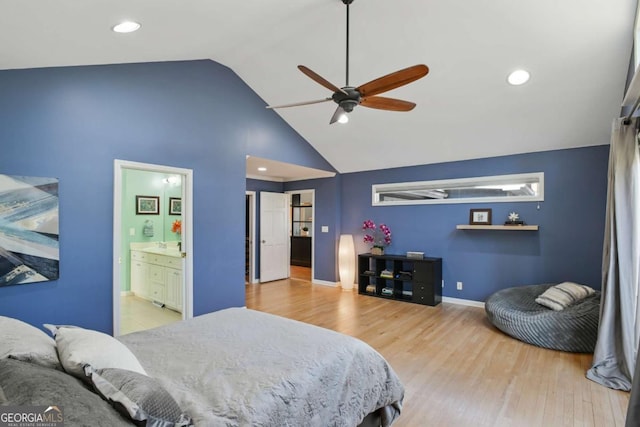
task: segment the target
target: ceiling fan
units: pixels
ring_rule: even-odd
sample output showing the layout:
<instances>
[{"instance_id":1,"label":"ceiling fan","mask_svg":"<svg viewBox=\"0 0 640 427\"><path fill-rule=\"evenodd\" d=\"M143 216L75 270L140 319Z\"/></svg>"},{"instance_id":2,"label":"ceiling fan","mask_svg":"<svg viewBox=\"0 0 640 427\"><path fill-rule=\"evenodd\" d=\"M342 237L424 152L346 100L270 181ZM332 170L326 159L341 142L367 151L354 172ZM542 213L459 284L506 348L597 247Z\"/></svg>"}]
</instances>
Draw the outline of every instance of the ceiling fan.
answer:
<instances>
[{"instance_id":1,"label":"ceiling fan","mask_svg":"<svg viewBox=\"0 0 640 427\"><path fill-rule=\"evenodd\" d=\"M377 96L382 93L405 85L423 77L430 71L424 63L403 69L376 79L357 87L349 86L349 5L355 0L341 0L346 6L346 86L339 88L307 67L298 64L298 69L317 83L334 92L332 96L318 100L265 107L270 109L283 108L314 104L333 100L338 106L330 121L330 125L336 122L346 123L348 119L347 113L351 112L358 105L377 109L395 111L409 111L416 107L415 103L397 99Z\"/></svg>"}]
</instances>

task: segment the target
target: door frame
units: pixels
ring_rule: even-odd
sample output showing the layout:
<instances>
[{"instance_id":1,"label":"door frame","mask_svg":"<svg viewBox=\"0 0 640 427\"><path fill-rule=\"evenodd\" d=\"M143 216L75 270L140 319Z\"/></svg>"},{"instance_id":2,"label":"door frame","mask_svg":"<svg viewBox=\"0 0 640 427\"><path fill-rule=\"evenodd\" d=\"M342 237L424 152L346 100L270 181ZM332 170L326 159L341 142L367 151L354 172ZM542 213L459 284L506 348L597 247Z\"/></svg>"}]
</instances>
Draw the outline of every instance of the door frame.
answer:
<instances>
[{"instance_id":1,"label":"door frame","mask_svg":"<svg viewBox=\"0 0 640 427\"><path fill-rule=\"evenodd\" d=\"M115 159L114 164L113 243L113 275L112 279L113 293L113 336L120 335L120 307L122 254L120 249L122 228L122 192L123 170L130 169L151 172L181 175L183 184L182 193L183 220L182 227L182 250L183 254L182 263L184 280L183 319L193 318L193 241L192 237L193 211L193 170L162 165L144 163Z\"/></svg>"},{"instance_id":2,"label":"door frame","mask_svg":"<svg viewBox=\"0 0 640 427\"><path fill-rule=\"evenodd\" d=\"M256 277L255 253L256 229L256 191L245 191L245 195L249 197L249 250L249 283L254 284L258 284L259 282Z\"/></svg>"},{"instance_id":3,"label":"door frame","mask_svg":"<svg viewBox=\"0 0 640 427\"><path fill-rule=\"evenodd\" d=\"M315 210L316 206L315 201L315 189L302 189L298 190L291 190L285 191L286 194L290 194L311 193L312 215L312 225L314 231L312 235L311 256L311 282L315 284L315 247L317 234L316 231L316 217ZM291 219L290 217L289 226L289 236L293 235L292 234L291 223ZM289 255L289 264L291 260Z\"/></svg>"}]
</instances>

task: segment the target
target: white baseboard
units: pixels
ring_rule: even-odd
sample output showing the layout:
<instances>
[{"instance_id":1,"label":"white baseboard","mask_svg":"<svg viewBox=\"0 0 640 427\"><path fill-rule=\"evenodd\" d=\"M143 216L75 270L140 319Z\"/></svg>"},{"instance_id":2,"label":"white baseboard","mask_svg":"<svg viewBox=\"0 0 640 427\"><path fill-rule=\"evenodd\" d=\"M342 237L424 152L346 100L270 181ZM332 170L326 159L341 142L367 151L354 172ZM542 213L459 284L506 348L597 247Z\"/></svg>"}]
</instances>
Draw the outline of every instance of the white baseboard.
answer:
<instances>
[{"instance_id":1,"label":"white baseboard","mask_svg":"<svg viewBox=\"0 0 640 427\"><path fill-rule=\"evenodd\" d=\"M312 282L312 284L316 284L326 286L334 287L338 287L338 282L333 282L321 280L313 279Z\"/></svg>"},{"instance_id":2,"label":"white baseboard","mask_svg":"<svg viewBox=\"0 0 640 427\"><path fill-rule=\"evenodd\" d=\"M471 300L455 298L451 297L442 297L442 302L461 305L476 307L484 308L485 307L485 303L483 302Z\"/></svg>"},{"instance_id":3,"label":"white baseboard","mask_svg":"<svg viewBox=\"0 0 640 427\"><path fill-rule=\"evenodd\" d=\"M131 296L135 294L131 291L121 291L120 295L123 296Z\"/></svg>"}]
</instances>

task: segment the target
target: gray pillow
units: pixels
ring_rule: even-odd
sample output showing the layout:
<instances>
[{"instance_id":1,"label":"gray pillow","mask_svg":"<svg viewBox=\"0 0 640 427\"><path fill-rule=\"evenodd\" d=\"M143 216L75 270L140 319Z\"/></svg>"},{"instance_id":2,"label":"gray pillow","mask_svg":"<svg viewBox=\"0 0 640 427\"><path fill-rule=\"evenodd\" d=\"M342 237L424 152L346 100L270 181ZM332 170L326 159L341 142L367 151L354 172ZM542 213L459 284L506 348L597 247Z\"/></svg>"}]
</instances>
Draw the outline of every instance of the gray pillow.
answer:
<instances>
[{"instance_id":1,"label":"gray pillow","mask_svg":"<svg viewBox=\"0 0 640 427\"><path fill-rule=\"evenodd\" d=\"M131 418L137 424L155 427L179 427L192 425L191 420L181 409L175 400L161 385L156 379L133 371L115 368L93 369L90 365L86 365L85 370L96 391L111 403L117 409Z\"/></svg>"},{"instance_id":2,"label":"gray pillow","mask_svg":"<svg viewBox=\"0 0 640 427\"><path fill-rule=\"evenodd\" d=\"M31 325L16 319L8 317L0 316L0 360L9 357L15 359L37 364L46 367L58 369L62 370L58 357L54 340L43 331Z\"/></svg>"},{"instance_id":3,"label":"gray pillow","mask_svg":"<svg viewBox=\"0 0 640 427\"><path fill-rule=\"evenodd\" d=\"M2 359L0 363L0 400L4 400L3 405L56 406L62 410L65 425L72 426L88 425L102 427L131 426L131 422L123 417L113 408L99 396L90 390L78 379L59 370L52 369L21 361L10 359Z\"/></svg>"},{"instance_id":4,"label":"gray pillow","mask_svg":"<svg viewBox=\"0 0 640 427\"><path fill-rule=\"evenodd\" d=\"M44 327L51 331L55 339L59 359L65 371L82 379L85 378L84 366L88 364L96 368L120 368L135 371L142 374L146 373L136 357L125 345L113 337L98 331L72 326L57 326L45 323Z\"/></svg>"}]
</instances>

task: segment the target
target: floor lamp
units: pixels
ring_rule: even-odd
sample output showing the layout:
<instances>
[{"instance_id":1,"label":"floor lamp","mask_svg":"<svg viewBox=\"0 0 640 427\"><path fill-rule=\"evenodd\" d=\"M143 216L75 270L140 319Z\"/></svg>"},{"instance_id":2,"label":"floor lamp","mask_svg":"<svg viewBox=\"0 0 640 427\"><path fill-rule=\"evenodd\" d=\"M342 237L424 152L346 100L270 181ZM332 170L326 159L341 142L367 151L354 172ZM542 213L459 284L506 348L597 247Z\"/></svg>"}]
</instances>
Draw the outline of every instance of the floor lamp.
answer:
<instances>
[{"instance_id":1,"label":"floor lamp","mask_svg":"<svg viewBox=\"0 0 640 427\"><path fill-rule=\"evenodd\" d=\"M353 290L355 279L355 250L353 236L350 234L340 235L339 244L338 259L340 280L343 290Z\"/></svg>"}]
</instances>

